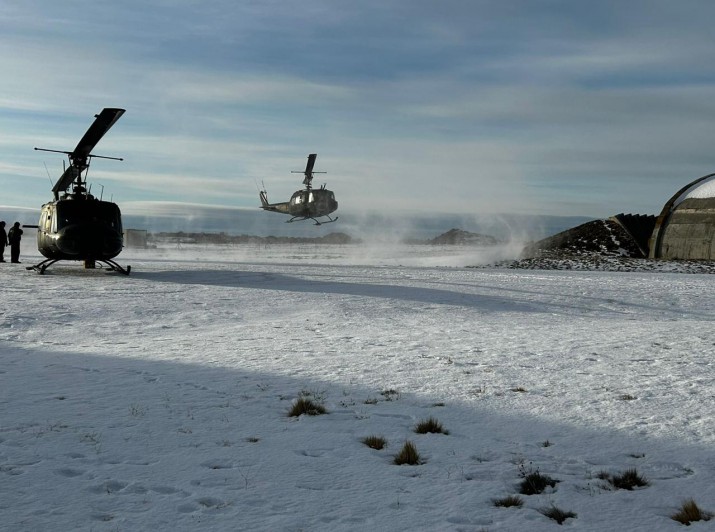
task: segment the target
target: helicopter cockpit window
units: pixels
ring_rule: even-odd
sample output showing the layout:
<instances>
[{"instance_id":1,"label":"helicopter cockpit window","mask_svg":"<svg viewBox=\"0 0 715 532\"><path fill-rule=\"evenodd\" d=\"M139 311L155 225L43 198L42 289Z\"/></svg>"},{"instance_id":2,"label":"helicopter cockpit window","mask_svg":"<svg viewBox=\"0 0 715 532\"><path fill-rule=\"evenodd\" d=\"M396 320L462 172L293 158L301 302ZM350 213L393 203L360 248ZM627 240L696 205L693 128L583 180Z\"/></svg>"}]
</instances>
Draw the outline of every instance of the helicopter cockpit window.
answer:
<instances>
[{"instance_id":1,"label":"helicopter cockpit window","mask_svg":"<svg viewBox=\"0 0 715 532\"><path fill-rule=\"evenodd\" d=\"M58 204L57 209L57 229L61 229L69 225L89 220L98 224L105 224L117 230L120 226L120 217L118 209L112 204L93 203L83 202L72 201Z\"/></svg>"}]
</instances>

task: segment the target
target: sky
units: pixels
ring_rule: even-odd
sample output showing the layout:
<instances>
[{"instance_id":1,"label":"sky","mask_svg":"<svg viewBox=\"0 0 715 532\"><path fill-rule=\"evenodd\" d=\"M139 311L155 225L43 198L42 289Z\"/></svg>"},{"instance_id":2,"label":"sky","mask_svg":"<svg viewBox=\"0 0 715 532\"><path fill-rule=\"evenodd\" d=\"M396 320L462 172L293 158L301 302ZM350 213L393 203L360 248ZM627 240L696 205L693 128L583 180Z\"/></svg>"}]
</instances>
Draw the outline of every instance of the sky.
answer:
<instances>
[{"instance_id":1,"label":"sky","mask_svg":"<svg viewBox=\"0 0 715 532\"><path fill-rule=\"evenodd\" d=\"M210 207L258 208L258 188L265 184L271 201L284 201L303 185L293 170L303 170L308 153L318 153L316 181L335 191L342 212L513 213L605 217L622 212L655 215L680 187L715 170L712 139L715 135L715 47L711 46L715 5L708 1L510 0L379 1L307 0L301 2L224 0L104 1L7 0L0 5L0 207L36 209L51 198L51 185L62 173L63 155L33 151L33 147L72 150L102 107L120 107L128 110L95 148L94 154L125 158L123 162L95 159L88 174L93 193L120 203L123 213L144 214L188 204Z\"/></svg>"}]
</instances>

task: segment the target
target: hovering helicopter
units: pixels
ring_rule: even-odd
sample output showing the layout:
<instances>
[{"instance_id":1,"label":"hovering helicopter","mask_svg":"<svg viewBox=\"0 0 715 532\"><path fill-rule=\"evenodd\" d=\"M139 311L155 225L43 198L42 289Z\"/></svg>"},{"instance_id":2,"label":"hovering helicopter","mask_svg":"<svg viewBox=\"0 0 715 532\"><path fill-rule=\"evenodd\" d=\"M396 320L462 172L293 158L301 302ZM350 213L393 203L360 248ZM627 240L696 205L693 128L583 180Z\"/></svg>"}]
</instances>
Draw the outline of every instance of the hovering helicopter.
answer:
<instances>
[{"instance_id":1,"label":"hovering helicopter","mask_svg":"<svg viewBox=\"0 0 715 532\"><path fill-rule=\"evenodd\" d=\"M305 170L291 173L303 173L305 189L296 191L288 202L276 203L272 204L268 202L266 189L260 191L261 209L286 214L293 216L287 222L299 221L309 219L313 220L316 225L335 222L339 217L331 218L330 214L338 208L338 204L332 191L326 189L324 184L320 189L312 189L313 174L324 172L314 172L313 168L318 154L309 154ZM328 221L318 221L319 217L326 217Z\"/></svg>"},{"instance_id":2,"label":"hovering helicopter","mask_svg":"<svg viewBox=\"0 0 715 532\"><path fill-rule=\"evenodd\" d=\"M38 271L41 275L50 266L60 260L84 261L85 268L94 268L97 262L104 262L112 270L128 275L131 267L124 268L112 260L124 248L120 208L114 203L95 198L87 188L86 175L92 158L123 160L122 158L94 155L90 153L99 141L123 114L126 110L115 108L103 108L72 152L34 147L35 150L67 154L70 164L52 188L54 199L42 206L37 235L38 250L46 259L26 269ZM71 192L66 191L72 186Z\"/></svg>"}]
</instances>

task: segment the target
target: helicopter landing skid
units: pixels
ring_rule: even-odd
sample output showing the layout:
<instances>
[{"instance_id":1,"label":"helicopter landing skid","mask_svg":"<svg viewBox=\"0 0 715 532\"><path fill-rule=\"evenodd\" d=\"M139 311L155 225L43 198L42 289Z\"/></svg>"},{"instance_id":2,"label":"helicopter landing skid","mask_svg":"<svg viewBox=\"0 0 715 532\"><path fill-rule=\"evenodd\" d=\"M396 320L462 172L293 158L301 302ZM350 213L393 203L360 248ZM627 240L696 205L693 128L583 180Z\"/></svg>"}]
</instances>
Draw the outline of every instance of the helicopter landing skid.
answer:
<instances>
[{"instance_id":1,"label":"helicopter landing skid","mask_svg":"<svg viewBox=\"0 0 715 532\"><path fill-rule=\"evenodd\" d=\"M131 266L129 265L125 268L124 268L113 260L108 259L106 260L101 260L98 262L103 262L108 265L110 270L117 271L125 275L129 275L131 270Z\"/></svg>"},{"instance_id":2,"label":"helicopter landing skid","mask_svg":"<svg viewBox=\"0 0 715 532\"><path fill-rule=\"evenodd\" d=\"M35 270L40 274L44 274L45 270L60 259L47 259L35 265L26 267L27 270Z\"/></svg>"},{"instance_id":3,"label":"helicopter landing skid","mask_svg":"<svg viewBox=\"0 0 715 532\"><path fill-rule=\"evenodd\" d=\"M317 226L323 225L337 221L339 217L335 217L334 219L327 215L325 215L328 219L328 221L319 222L316 218L308 216L300 217L294 217L286 221L286 223L291 223L295 221L301 221L309 219L313 220Z\"/></svg>"},{"instance_id":4,"label":"helicopter landing skid","mask_svg":"<svg viewBox=\"0 0 715 532\"><path fill-rule=\"evenodd\" d=\"M99 262L106 263L110 271L117 271L125 275L129 275L131 270L131 266L127 266L126 269L111 259L105 260L96 260ZM62 259L47 259L35 265L26 267L27 270L35 270L40 274L44 274L48 267Z\"/></svg>"}]
</instances>

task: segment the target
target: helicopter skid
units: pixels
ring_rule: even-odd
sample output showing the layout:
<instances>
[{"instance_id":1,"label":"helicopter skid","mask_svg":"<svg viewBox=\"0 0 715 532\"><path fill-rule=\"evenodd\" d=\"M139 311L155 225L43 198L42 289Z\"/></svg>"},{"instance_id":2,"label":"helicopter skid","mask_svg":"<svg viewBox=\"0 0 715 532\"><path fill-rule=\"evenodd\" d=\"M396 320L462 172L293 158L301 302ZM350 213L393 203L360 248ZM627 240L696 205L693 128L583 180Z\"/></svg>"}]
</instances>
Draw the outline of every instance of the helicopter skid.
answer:
<instances>
[{"instance_id":1,"label":"helicopter skid","mask_svg":"<svg viewBox=\"0 0 715 532\"><path fill-rule=\"evenodd\" d=\"M27 270L35 270L40 274L44 274L45 270L60 259L47 259L35 265L26 267Z\"/></svg>"},{"instance_id":2,"label":"helicopter skid","mask_svg":"<svg viewBox=\"0 0 715 532\"><path fill-rule=\"evenodd\" d=\"M96 262L105 263L110 271L116 271L125 275L129 275L131 270L131 265L124 268L113 260L109 259L101 260L96 258ZM44 274L48 267L62 259L46 259L35 265L26 267L27 270L35 270L40 274Z\"/></svg>"},{"instance_id":3,"label":"helicopter skid","mask_svg":"<svg viewBox=\"0 0 715 532\"><path fill-rule=\"evenodd\" d=\"M334 219L327 215L325 215L328 219L328 221L320 221L313 217L308 216L298 217L294 217L286 221L286 223L291 223L295 221L301 221L309 219L313 220L317 226L323 225L337 221L339 217L335 217Z\"/></svg>"}]
</instances>

